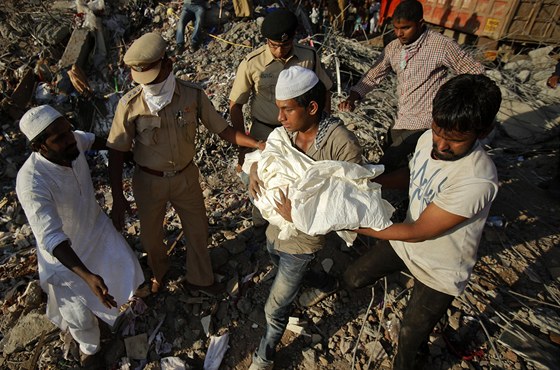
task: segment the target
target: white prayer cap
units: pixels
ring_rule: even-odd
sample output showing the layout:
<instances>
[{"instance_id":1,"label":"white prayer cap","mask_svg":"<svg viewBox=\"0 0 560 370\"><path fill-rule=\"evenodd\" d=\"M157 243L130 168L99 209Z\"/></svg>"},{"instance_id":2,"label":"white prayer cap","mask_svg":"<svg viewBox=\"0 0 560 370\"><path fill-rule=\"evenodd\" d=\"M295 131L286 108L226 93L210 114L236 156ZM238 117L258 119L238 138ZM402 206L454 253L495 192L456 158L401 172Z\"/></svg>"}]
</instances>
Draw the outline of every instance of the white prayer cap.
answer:
<instances>
[{"instance_id":1,"label":"white prayer cap","mask_svg":"<svg viewBox=\"0 0 560 370\"><path fill-rule=\"evenodd\" d=\"M48 105L42 105L30 109L21 118L19 123L20 129L31 142L34 139L57 119L63 116L62 114L52 107Z\"/></svg>"},{"instance_id":2,"label":"white prayer cap","mask_svg":"<svg viewBox=\"0 0 560 370\"><path fill-rule=\"evenodd\" d=\"M315 73L311 70L300 66L293 66L284 70L279 75L278 80L276 85L275 96L277 100L287 100L295 98L302 95L311 89L318 83L319 79Z\"/></svg>"}]
</instances>

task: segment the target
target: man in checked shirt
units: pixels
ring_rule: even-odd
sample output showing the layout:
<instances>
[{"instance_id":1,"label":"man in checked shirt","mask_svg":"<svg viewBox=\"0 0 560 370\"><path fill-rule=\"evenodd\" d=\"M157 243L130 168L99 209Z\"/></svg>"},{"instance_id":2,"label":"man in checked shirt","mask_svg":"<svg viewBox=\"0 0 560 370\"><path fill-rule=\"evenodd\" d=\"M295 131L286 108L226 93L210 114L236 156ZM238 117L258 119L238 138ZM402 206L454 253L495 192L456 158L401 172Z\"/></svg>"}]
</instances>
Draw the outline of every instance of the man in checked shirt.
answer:
<instances>
[{"instance_id":1,"label":"man in checked shirt","mask_svg":"<svg viewBox=\"0 0 560 370\"><path fill-rule=\"evenodd\" d=\"M416 0L404 0L395 9L392 22L397 39L388 44L373 66L350 91L349 97L338 106L341 111L354 111L356 102L372 90L392 71L397 74L398 111L396 119L388 134L388 147L379 162L385 166L385 173L407 165L408 155L414 152L417 140L432 125L432 101L439 88L447 81L450 70L456 74L484 74L484 67L468 54L453 40L427 28L424 23L422 4Z\"/></svg>"}]
</instances>

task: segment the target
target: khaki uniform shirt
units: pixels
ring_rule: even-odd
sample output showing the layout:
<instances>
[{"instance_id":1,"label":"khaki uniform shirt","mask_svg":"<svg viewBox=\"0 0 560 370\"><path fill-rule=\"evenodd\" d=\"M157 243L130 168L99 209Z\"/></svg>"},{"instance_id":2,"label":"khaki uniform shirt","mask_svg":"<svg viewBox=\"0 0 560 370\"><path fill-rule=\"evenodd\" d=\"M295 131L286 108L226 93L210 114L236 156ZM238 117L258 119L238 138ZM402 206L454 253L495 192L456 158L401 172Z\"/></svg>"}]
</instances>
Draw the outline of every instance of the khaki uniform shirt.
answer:
<instances>
[{"instance_id":1,"label":"khaki uniform shirt","mask_svg":"<svg viewBox=\"0 0 560 370\"><path fill-rule=\"evenodd\" d=\"M171 102L155 115L151 113L144 99L141 86L137 86L122 97L118 104L107 142L109 148L125 152L132 149L135 161L138 165L159 171L176 171L185 168L193 159L195 152L195 136L199 118L202 123L213 133L220 133L228 127L226 121L216 110L204 92L194 84L177 79L174 94Z\"/></svg>"},{"instance_id":2,"label":"khaki uniform shirt","mask_svg":"<svg viewBox=\"0 0 560 370\"><path fill-rule=\"evenodd\" d=\"M312 144L305 154L315 160L330 160L345 161L355 163L362 163L362 149L355 135L345 127L343 123L339 123L330 126L319 148ZM298 231L298 235L293 237L288 240L280 240L278 236L280 229L276 226L270 224L266 231L267 239L273 243L276 250L287 253L294 254L307 254L314 253L323 248L325 241L325 236L311 236ZM291 139L294 144L297 134Z\"/></svg>"},{"instance_id":3,"label":"khaki uniform shirt","mask_svg":"<svg viewBox=\"0 0 560 370\"><path fill-rule=\"evenodd\" d=\"M253 93L251 108L251 116L255 119L269 125L279 126L278 117L278 109L275 103L275 88L278 77L281 71L292 66L297 65L313 70L329 91L332 86L332 82L321 65L319 57L313 48L295 43L292 52L285 62L274 58L266 44L247 55L239 65L229 99L238 104L246 104Z\"/></svg>"}]
</instances>

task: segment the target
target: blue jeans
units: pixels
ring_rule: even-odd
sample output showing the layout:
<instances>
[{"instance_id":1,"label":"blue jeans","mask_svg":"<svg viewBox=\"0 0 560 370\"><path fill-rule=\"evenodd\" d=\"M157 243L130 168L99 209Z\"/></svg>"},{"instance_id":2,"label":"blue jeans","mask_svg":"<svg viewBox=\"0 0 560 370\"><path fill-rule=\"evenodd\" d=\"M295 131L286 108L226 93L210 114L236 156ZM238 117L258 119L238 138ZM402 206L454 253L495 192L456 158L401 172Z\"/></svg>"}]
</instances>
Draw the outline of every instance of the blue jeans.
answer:
<instances>
[{"instance_id":1,"label":"blue jeans","mask_svg":"<svg viewBox=\"0 0 560 370\"><path fill-rule=\"evenodd\" d=\"M278 270L265 305L266 329L253 360L258 365L263 365L272 364L276 346L280 341L287 325L290 311L290 307L297 295L305 275L308 269L308 265L314 258L314 254L291 254L282 252L275 250L273 244L267 240L267 247L273 264L278 267Z\"/></svg>"},{"instance_id":2,"label":"blue jeans","mask_svg":"<svg viewBox=\"0 0 560 370\"><path fill-rule=\"evenodd\" d=\"M192 34L191 41L191 45L195 46L199 46L202 42L201 37L201 33L203 25L205 10L204 6L187 3L186 0L183 4L182 11L177 25L176 38L176 44L184 44L184 31L187 24L192 20L194 20L194 30Z\"/></svg>"}]
</instances>

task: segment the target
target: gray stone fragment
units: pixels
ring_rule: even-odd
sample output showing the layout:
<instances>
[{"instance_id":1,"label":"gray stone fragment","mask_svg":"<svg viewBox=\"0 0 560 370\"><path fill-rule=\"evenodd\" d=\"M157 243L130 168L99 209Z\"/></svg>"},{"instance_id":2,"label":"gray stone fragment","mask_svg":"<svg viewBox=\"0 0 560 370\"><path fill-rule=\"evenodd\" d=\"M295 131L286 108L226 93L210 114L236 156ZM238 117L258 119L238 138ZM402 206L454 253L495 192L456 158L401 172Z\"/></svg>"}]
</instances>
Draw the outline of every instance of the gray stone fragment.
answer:
<instances>
[{"instance_id":1,"label":"gray stone fragment","mask_svg":"<svg viewBox=\"0 0 560 370\"><path fill-rule=\"evenodd\" d=\"M521 70L516 76L517 80L521 83L526 83L529 79L531 72L528 70Z\"/></svg>"},{"instance_id":2,"label":"gray stone fragment","mask_svg":"<svg viewBox=\"0 0 560 370\"><path fill-rule=\"evenodd\" d=\"M346 338L342 338L342 339L339 345L340 353L344 355L350 351L352 345L351 340L349 340Z\"/></svg>"},{"instance_id":3,"label":"gray stone fragment","mask_svg":"<svg viewBox=\"0 0 560 370\"><path fill-rule=\"evenodd\" d=\"M486 70L486 75L493 80L498 83L502 82L503 81L503 77L501 73L501 72L496 69L492 69L487 71Z\"/></svg>"},{"instance_id":4,"label":"gray stone fragment","mask_svg":"<svg viewBox=\"0 0 560 370\"><path fill-rule=\"evenodd\" d=\"M63 55L59 62L59 66L62 68L66 68L76 64L83 68L86 64L86 60L91 50L92 46L90 32L85 29L76 28L73 32L67 45Z\"/></svg>"},{"instance_id":5,"label":"gray stone fragment","mask_svg":"<svg viewBox=\"0 0 560 370\"><path fill-rule=\"evenodd\" d=\"M529 60L525 59L515 61L511 62L505 64L503 68L506 71L513 71L518 70L524 68L531 68L531 63Z\"/></svg>"},{"instance_id":6,"label":"gray stone fragment","mask_svg":"<svg viewBox=\"0 0 560 370\"><path fill-rule=\"evenodd\" d=\"M10 354L28 345L33 341L38 339L42 332L49 333L57 328L56 326L50 322L46 315L37 312L33 312L19 318L15 325L0 342L0 349L2 349L5 354Z\"/></svg>"},{"instance_id":7,"label":"gray stone fragment","mask_svg":"<svg viewBox=\"0 0 560 370\"><path fill-rule=\"evenodd\" d=\"M30 310L39 307L43 299L43 292L39 284L39 280L33 280L28 284L24 293L19 299L20 300L20 304L24 306L26 310Z\"/></svg>"},{"instance_id":8,"label":"gray stone fragment","mask_svg":"<svg viewBox=\"0 0 560 370\"><path fill-rule=\"evenodd\" d=\"M306 367L306 369L314 369L316 368L317 356L316 352L311 348L308 348L304 350L303 349L302 354L304 359L304 363Z\"/></svg>"},{"instance_id":9,"label":"gray stone fragment","mask_svg":"<svg viewBox=\"0 0 560 370\"><path fill-rule=\"evenodd\" d=\"M143 333L138 335L130 337L124 339L125 348L126 348L127 357L137 360L142 360L147 358L148 350L148 338L147 333Z\"/></svg>"},{"instance_id":10,"label":"gray stone fragment","mask_svg":"<svg viewBox=\"0 0 560 370\"><path fill-rule=\"evenodd\" d=\"M541 61L545 58L547 58L550 53L554 48L554 46L548 46L529 51L528 54L531 59L532 63L536 62L538 63Z\"/></svg>"},{"instance_id":11,"label":"gray stone fragment","mask_svg":"<svg viewBox=\"0 0 560 370\"><path fill-rule=\"evenodd\" d=\"M243 241L236 238L234 239L228 240L221 245L231 254L234 255L241 253L246 250L246 245L244 241ZM229 239L227 235L223 235L228 239Z\"/></svg>"}]
</instances>

